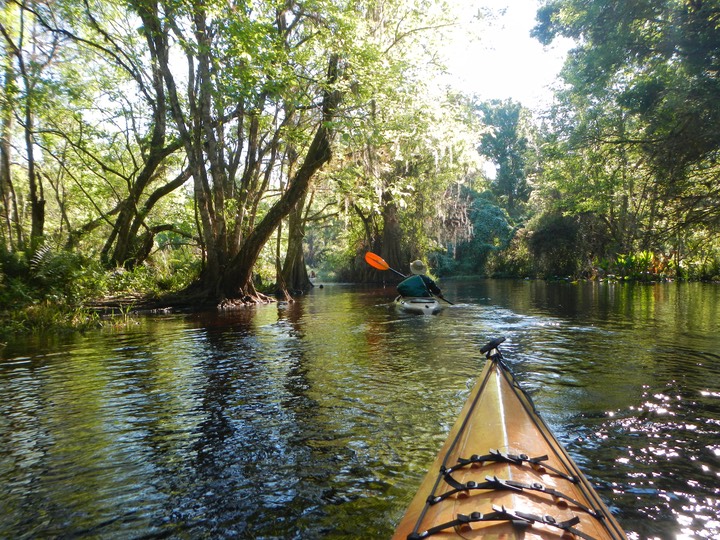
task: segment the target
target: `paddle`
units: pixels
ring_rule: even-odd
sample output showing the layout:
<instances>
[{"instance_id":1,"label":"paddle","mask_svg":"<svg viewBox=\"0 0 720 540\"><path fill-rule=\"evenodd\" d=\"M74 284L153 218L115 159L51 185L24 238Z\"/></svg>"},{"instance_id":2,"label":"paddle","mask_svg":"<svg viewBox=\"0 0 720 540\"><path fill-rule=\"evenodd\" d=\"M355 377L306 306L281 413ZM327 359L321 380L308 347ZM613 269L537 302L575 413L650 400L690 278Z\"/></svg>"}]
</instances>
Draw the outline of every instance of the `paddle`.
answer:
<instances>
[{"instance_id":1,"label":"paddle","mask_svg":"<svg viewBox=\"0 0 720 540\"><path fill-rule=\"evenodd\" d=\"M405 275L398 271L390 267L388 263L384 259L377 255L371 252L367 252L365 256L366 262L371 266L379 270L385 271L390 270L395 273L402 277L406 277ZM441 296L438 297L443 300L449 304L454 305L453 303Z\"/></svg>"},{"instance_id":2,"label":"paddle","mask_svg":"<svg viewBox=\"0 0 720 540\"><path fill-rule=\"evenodd\" d=\"M371 252L367 252L365 256L366 262L371 266L379 270L385 271L390 270L404 278L408 277L398 271L390 267L386 261L379 256Z\"/></svg>"}]
</instances>

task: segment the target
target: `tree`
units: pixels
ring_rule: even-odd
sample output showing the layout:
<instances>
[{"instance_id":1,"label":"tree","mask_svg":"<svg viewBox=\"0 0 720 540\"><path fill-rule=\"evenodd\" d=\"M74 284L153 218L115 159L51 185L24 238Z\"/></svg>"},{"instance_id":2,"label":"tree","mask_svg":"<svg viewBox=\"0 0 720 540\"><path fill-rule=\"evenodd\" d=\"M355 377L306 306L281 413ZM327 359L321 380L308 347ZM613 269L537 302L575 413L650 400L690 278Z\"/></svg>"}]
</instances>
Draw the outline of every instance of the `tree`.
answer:
<instances>
[{"instance_id":1,"label":"tree","mask_svg":"<svg viewBox=\"0 0 720 540\"><path fill-rule=\"evenodd\" d=\"M152 224L147 217L158 201L178 187L187 179L187 172L180 171L173 180L164 181L169 169L169 158L181 147L176 140L166 141L167 112L163 86L156 70L144 73L143 58L146 50L138 40L133 20L128 26L126 6L107 1L91 5L60 1L50 4L27 2L18 5L24 20L31 20L35 26L33 51L49 49L41 63L36 54L29 63L34 71L27 70L19 47L14 47L19 76L26 81L25 102L41 113L30 115L28 105L24 115L26 173L29 179L33 221L31 235L37 238L47 218L60 224L53 232L58 245L64 228L67 235L66 249L74 249L85 235L103 225L111 226L101 251L101 258L107 267L123 266L132 267L144 261L152 248L155 233L175 229L170 223ZM47 210L42 181L54 191L56 206ZM35 158L36 149L42 153L42 159ZM96 106L98 101L104 102L105 108ZM132 84L137 91L129 93Z\"/></svg>"},{"instance_id":2,"label":"tree","mask_svg":"<svg viewBox=\"0 0 720 540\"><path fill-rule=\"evenodd\" d=\"M484 196L475 192L470 192L471 203L468 210L468 218L472 226L472 233L469 237L458 242L456 252L459 270L468 274L484 273L489 257L493 254L507 249L513 237L515 231L507 211Z\"/></svg>"},{"instance_id":3,"label":"tree","mask_svg":"<svg viewBox=\"0 0 720 540\"><path fill-rule=\"evenodd\" d=\"M478 131L477 120L467 100L446 89L432 89L425 85L433 78L422 69L407 68L410 72L385 76L385 80L399 79L387 96L376 96L369 104L369 115L343 141L346 151L344 172L336 177L361 225L362 237L356 244L355 251L371 250L381 255L392 267L405 268L411 260L445 249L442 233L448 211L455 203L442 197L453 183L461 183L480 165L476 149ZM361 279L376 279L375 273L356 274ZM360 268L367 271L364 262Z\"/></svg>"},{"instance_id":4,"label":"tree","mask_svg":"<svg viewBox=\"0 0 720 540\"><path fill-rule=\"evenodd\" d=\"M249 235L229 265L229 271L225 273L222 288L223 292L232 298L239 294L247 294L252 284L252 271L260 252L276 228L306 194L314 174L331 158L331 142L334 131L329 127L337 110L341 96L339 92L333 88L338 78L338 56L331 56L329 61L326 84L328 89L323 97L321 109L322 115L314 137L306 153L304 162L290 180L287 190L269 210L257 226Z\"/></svg>"},{"instance_id":5,"label":"tree","mask_svg":"<svg viewBox=\"0 0 720 540\"><path fill-rule=\"evenodd\" d=\"M339 22L326 4L325 20L291 2L278 9L271 3L237 7L229 19L215 17L211 4L192 2L184 6L164 5L151 9L143 3L134 4L153 46L151 52L159 67L167 92L171 113L186 155L193 182L206 265L195 289L209 299L250 299L258 297L252 281L252 271L260 252L275 229L305 195L314 175L331 157L330 145L334 129L332 122L340 103L341 59L329 47L330 25ZM281 170L279 149L290 142L304 152L304 159L287 183L285 190L273 203L263 208L265 198ZM181 47L192 79L185 84L176 73L171 54L171 35Z\"/></svg>"},{"instance_id":6,"label":"tree","mask_svg":"<svg viewBox=\"0 0 720 540\"><path fill-rule=\"evenodd\" d=\"M477 108L487 129L481 136L478 152L495 166L495 177L490 183L491 190L512 218L517 219L522 212L522 205L527 202L531 191L527 178L529 144L525 132L522 104L510 101L493 100L478 105Z\"/></svg>"},{"instance_id":7,"label":"tree","mask_svg":"<svg viewBox=\"0 0 720 540\"><path fill-rule=\"evenodd\" d=\"M13 51L15 47L11 37L16 32L12 27L14 14L8 5L4 4L2 8L3 14L2 32L5 37L3 41L3 61L2 92L0 96L0 109L2 113L0 117L0 201L3 218L2 237L4 238L3 247L14 249L20 249L24 244L24 237L18 210L18 202L13 180L12 167L12 140L14 129L14 105L18 100L18 90L16 84L16 72L13 62Z\"/></svg>"},{"instance_id":8,"label":"tree","mask_svg":"<svg viewBox=\"0 0 720 540\"><path fill-rule=\"evenodd\" d=\"M23 133L25 158L27 166L26 171L31 213L30 247L33 252L43 243L45 230L45 202L43 186L37 165L35 150L36 124L43 86L42 74L45 69L55 61L58 45L57 41L52 35L42 34L42 30L35 17L27 18L21 15L16 30L0 23L0 33L4 41L5 49L14 60L14 66L6 64L6 97L10 96L16 79L22 91L17 94L18 100L19 118ZM6 141L4 148L6 162L3 173L7 204L12 207L11 195L13 191L8 160L9 146ZM21 11L32 10L33 3L21 2L18 6ZM11 126L7 117L4 123L5 137L9 137ZM6 9L10 22L15 16ZM18 234L18 240L22 241L22 236ZM15 219L19 218L18 214L14 213Z\"/></svg>"},{"instance_id":9,"label":"tree","mask_svg":"<svg viewBox=\"0 0 720 540\"><path fill-rule=\"evenodd\" d=\"M720 35L717 30L718 3L713 1L676 2L671 0L627 2L556 0L546 4L539 12L535 35L545 44L559 35L579 40L562 73L569 89L563 95L566 118L580 128L569 151L583 153L588 146L603 150L587 163L623 189L595 190L587 201L609 198L634 220L618 223L625 230L637 230L635 237L622 242L624 248L650 247L659 250L680 252L682 240L702 223L717 227L720 223L720 188L717 181L720 134L716 128L720 116L716 104L720 95L717 75L720 71ZM582 167L578 183L590 178L588 167Z\"/></svg>"}]
</instances>

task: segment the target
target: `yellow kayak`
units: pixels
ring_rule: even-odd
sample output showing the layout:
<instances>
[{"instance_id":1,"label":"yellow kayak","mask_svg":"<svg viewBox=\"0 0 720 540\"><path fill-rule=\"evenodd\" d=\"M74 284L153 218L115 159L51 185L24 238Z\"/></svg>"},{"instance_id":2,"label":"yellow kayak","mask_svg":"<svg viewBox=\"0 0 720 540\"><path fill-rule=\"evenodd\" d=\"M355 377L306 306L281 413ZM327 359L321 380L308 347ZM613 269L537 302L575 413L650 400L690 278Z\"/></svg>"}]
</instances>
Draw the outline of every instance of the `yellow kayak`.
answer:
<instances>
[{"instance_id":1,"label":"yellow kayak","mask_svg":"<svg viewBox=\"0 0 720 540\"><path fill-rule=\"evenodd\" d=\"M499 338L485 345L480 351L487 356L487 362L448 438L397 528L393 539L402 540L462 538L467 539L582 539L587 540L626 539L626 535L594 489L536 411L530 398L521 388L504 362L498 347L505 339Z\"/></svg>"}]
</instances>

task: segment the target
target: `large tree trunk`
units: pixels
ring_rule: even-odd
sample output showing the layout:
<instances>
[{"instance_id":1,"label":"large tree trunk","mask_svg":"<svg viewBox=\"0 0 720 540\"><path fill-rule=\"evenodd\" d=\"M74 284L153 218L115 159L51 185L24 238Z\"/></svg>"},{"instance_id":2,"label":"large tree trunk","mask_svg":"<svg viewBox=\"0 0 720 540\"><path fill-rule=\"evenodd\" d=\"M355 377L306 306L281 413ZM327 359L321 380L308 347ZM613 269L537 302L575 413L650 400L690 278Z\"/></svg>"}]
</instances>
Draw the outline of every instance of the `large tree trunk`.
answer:
<instances>
[{"instance_id":1,"label":"large tree trunk","mask_svg":"<svg viewBox=\"0 0 720 540\"><path fill-rule=\"evenodd\" d=\"M249 234L238 253L227 266L220 282L220 291L229 299L252 300L254 289L252 281L252 270L262 249L280 223L305 195L315 174L331 157L331 143L333 132L330 127L341 98L339 91L326 90L323 98L322 115L313 140L308 149L304 162L289 182L287 190L271 208L254 230ZM329 61L327 76L327 87L332 88L338 79L338 57L334 54Z\"/></svg>"},{"instance_id":2,"label":"large tree trunk","mask_svg":"<svg viewBox=\"0 0 720 540\"><path fill-rule=\"evenodd\" d=\"M386 192L383 196L383 207L382 211L383 225L381 257L392 267L403 273L407 273L406 269L407 261L404 262L401 251L401 243L402 233L399 222L397 205L392 201L390 193ZM391 276L387 276L388 281L399 281L402 279L393 272Z\"/></svg>"},{"instance_id":3,"label":"large tree trunk","mask_svg":"<svg viewBox=\"0 0 720 540\"><path fill-rule=\"evenodd\" d=\"M3 205L0 209L3 213L5 234L10 250L21 249L23 244L23 235L18 213L17 200L12 180L11 165L13 118L13 108L12 104L16 102L16 96L13 90L14 86L15 73L9 60L11 51L10 46L6 43L3 49L7 54L5 61L3 90L4 96L2 103L2 113L0 119L0 205Z\"/></svg>"},{"instance_id":4,"label":"large tree trunk","mask_svg":"<svg viewBox=\"0 0 720 540\"><path fill-rule=\"evenodd\" d=\"M306 222L305 216L306 210L305 205L307 196L304 195L289 215L288 224L288 245L285 259L282 271L282 278L285 285L291 293L304 293L311 289L313 285L309 278L305 261L303 246Z\"/></svg>"},{"instance_id":5,"label":"large tree trunk","mask_svg":"<svg viewBox=\"0 0 720 540\"><path fill-rule=\"evenodd\" d=\"M152 57L156 62L164 84L170 111L188 160L188 170L193 179L194 197L204 253L204 266L198 287L202 295L218 295L217 287L222 276L223 262L227 256L226 247L227 233L223 218L223 199L222 192L226 187L223 177L224 169L218 155L217 139L212 135L213 122L210 90L212 83L210 68L211 35L207 30L204 10L199 6L192 14L198 53L189 45L185 47L188 63L188 70L197 81L188 85L188 95L181 98L171 67L167 29L164 25L157 6L135 1L134 6L143 22L143 27L147 33ZM204 290L207 286L214 290Z\"/></svg>"}]
</instances>

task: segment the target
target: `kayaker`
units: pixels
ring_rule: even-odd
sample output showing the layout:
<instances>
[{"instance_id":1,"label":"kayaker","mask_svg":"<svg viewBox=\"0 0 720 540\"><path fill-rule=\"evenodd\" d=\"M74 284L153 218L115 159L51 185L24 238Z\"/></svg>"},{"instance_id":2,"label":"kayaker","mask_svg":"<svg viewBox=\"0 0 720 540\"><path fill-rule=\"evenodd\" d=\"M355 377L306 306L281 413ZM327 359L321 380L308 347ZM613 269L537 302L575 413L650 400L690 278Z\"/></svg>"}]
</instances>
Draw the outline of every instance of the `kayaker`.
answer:
<instances>
[{"instance_id":1,"label":"kayaker","mask_svg":"<svg viewBox=\"0 0 720 540\"><path fill-rule=\"evenodd\" d=\"M441 290L433 280L425 274L426 268L423 262L419 260L415 260L410 265L410 270L413 275L407 278L397 285L397 289L399 294L404 297L426 297L434 295L442 298Z\"/></svg>"}]
</instances>

